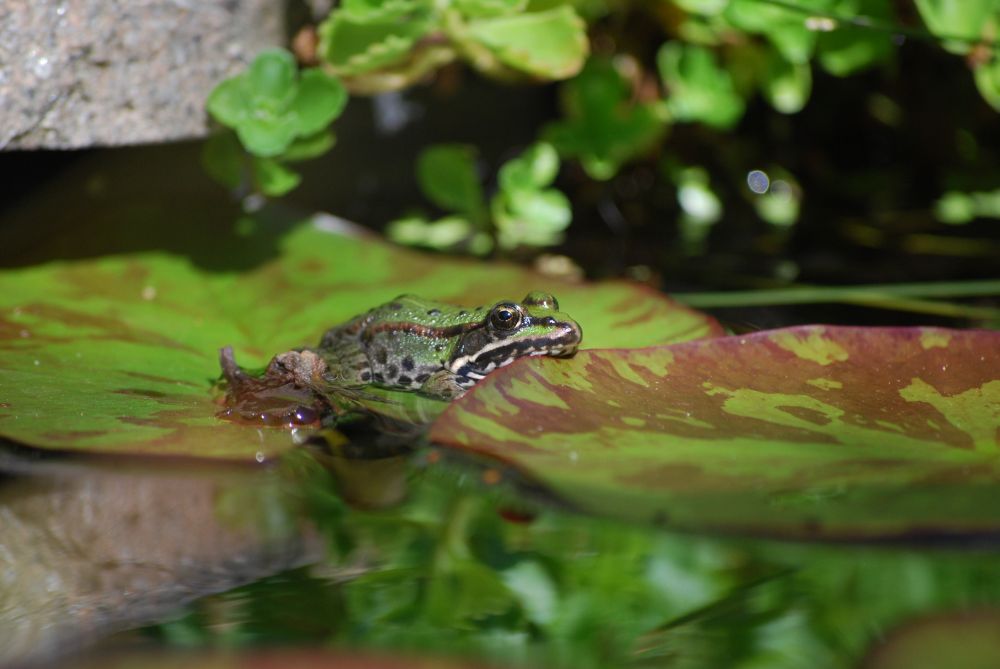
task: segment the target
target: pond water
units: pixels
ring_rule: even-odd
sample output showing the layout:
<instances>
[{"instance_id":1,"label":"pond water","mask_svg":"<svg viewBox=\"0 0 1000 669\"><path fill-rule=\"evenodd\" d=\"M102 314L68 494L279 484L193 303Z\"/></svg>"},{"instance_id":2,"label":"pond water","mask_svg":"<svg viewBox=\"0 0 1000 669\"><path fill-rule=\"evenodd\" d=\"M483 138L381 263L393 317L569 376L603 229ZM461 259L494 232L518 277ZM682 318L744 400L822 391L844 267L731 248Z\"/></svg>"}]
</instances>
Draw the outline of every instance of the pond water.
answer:
<instances>
[{"instance_id":1,"label":"pond water","mask_svg":"<svg viewBox=\"0 0 1000 669\"><path fill-rule=\"evenodd\" d=\"M101 664L120 657L163 658L178 649L241 649L252 657L263 647L326 647L424 657L457 656L490 661L491 666L884 667L915 652L926 658L963 652L980 643L979 660L995 658L997 607L1000 603L1000 564L991 545L945 544L915 546L784 543L735 537L703 536L586 517L524 485L494 465L458 461L434 449L318 448L313 444L266 466L185 465L156 461L40 456L24 449L4 449L0 487L0 579L0 664L87 662Z\"/></svg>"}]
</instances>

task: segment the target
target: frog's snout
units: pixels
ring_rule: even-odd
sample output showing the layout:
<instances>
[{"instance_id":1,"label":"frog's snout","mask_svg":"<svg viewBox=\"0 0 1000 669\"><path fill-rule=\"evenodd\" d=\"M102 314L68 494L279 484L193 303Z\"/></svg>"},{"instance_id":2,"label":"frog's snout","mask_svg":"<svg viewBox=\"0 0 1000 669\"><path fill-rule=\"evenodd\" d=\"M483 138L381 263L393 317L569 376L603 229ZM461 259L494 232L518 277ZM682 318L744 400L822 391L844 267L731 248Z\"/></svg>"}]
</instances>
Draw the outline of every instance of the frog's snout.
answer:
<instances>
[{"instance_id":1,"label":"frog's snout","mask_svg":"<svg viewBox=\"0 0 1000 669\"><path fill-rule=\"evenodd\" d=\"M553 355L563 357L572 355L577 351L578 347L582 340L582 328L576 322L567 322L565 326L564 332L559 338L560 345L553 351Z\"/></svg>"}]
</instances>

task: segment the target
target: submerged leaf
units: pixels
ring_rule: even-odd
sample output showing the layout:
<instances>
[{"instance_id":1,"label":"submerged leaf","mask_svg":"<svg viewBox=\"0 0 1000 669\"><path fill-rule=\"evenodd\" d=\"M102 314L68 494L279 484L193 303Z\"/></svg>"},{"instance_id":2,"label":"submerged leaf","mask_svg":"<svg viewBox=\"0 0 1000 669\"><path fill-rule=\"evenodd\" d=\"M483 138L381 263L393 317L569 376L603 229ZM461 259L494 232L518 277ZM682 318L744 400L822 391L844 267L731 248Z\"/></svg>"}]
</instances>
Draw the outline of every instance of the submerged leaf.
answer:
<instances>
[{"instance_id":1,"label":"submerged leaf","mask_svg":"<svg viewBox=\"0 0 1000 669\"><path fill-rule=\"evenodd\" d=\"M666 522L677 527L825 538L966 535L1000 530L1000 471L996 457L1000 449L1000 332L907 328L845 328L808 326L655 348L580 352L574 359L513 365L490 377L445 412L432 429L433 442L465 448L510 462L582 509L637 520Z\"/></svg>"}]
</instances>

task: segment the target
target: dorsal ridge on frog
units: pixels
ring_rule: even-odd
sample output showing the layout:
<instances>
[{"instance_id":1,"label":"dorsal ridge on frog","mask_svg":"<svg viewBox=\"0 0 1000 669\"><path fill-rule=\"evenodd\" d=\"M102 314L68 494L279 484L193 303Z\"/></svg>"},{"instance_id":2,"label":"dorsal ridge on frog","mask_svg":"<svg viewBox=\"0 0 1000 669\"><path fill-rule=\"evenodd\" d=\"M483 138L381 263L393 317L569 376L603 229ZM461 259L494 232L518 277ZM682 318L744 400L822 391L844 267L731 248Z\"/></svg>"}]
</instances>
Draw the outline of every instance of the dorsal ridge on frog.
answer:
<instances>
[{"instance_id":1,"label":"dorsal ridge on frog","mask_svg":"<svg viewBox=\"0 0 1000 669\"><path fill-rule=\"evenodd\" d=\"M397 389L414 390L431 396L448 399L459 396L490 372L521 357L542 355L563 356L574 353L582 338L581 328L572 318L559 311L558 301L552 295L536 291L528 294L521 302L503 300L490 307L462 308L409 295L402 295L325 332L317 350L327 361L331 383L354 385L370 384Z\"/></svg>"}]
</instances>

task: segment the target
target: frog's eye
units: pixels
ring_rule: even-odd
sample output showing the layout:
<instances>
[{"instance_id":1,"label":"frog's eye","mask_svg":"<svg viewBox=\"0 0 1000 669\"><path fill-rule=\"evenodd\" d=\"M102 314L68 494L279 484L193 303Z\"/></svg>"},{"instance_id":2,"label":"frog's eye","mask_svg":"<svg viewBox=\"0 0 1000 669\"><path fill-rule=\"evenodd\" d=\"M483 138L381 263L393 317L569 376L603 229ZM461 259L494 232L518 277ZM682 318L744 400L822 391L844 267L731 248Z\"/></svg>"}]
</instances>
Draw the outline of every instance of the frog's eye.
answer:
<instances>
[{"instance_id":1,"label":"frog's eye","mask_svg":"<svg viewBox=\"0 0 1000 669\"><path fill-rule=\"evenodd\" d=\"M506 304L499 304L493 308L490 314L490 322L494 328L502 330L510 330L515 328L520 324L521 318L521 312L514 305Z\"/></svg>"},{"instance_id":2,"label":"frog's eye","mask_svg":"<svg viewBox=\"0 0 1000 669\"><path fill-rule=\"evenodd\" d=\"M532 291L521 301L526 305L536 306L547 309L558 311L559 307L557 300L553 295L539 291Z\"/></svg>"}]
</instances>

